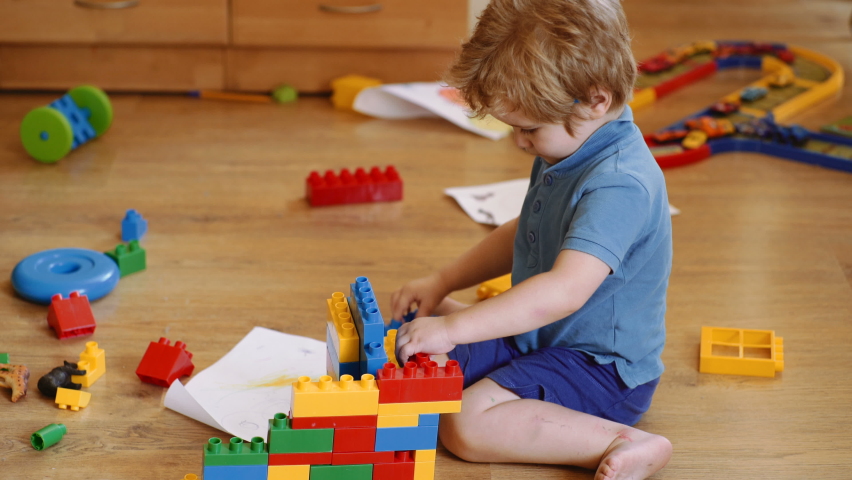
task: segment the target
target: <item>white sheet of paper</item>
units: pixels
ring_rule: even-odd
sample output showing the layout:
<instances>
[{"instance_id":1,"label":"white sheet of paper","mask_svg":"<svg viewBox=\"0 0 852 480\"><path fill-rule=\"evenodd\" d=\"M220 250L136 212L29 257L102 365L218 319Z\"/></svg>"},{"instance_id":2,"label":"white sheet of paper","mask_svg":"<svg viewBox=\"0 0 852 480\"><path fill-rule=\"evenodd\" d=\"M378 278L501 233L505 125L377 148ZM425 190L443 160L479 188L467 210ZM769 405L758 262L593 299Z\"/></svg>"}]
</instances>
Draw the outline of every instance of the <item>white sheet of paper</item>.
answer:
<instances>
[{"instance_id":1,"label":"white sheet of paper","mask_svg":"<svg viewBox=\"0 0 852 480\"><path fill-rule=\"evenodd\" d=\"M445 194L453 197L468 216L475 221L482 224L499 226L518 216L521 210L526 193L529 187L529 179L523 178L521 179L513 180L483 185L464 187L455 187L444 189ZM670 215L677 215L681 211L669 204Z\"/></svg>"},{"instance_id":2,"label":"white sheet of paper","mask_svg":"<svg viewBox=\"0 0 852 480\"><path fill-rule=\"evenodd\" d=\"M449 91L454 90L438 82L414 82L416 83L388 84L363 90L357 95L353 106L354 110L367 115L387 119L401 119L431 117L441 117L464 129L493 140L501 139L511 131L511 127L491 117L483 119L472 118L467 108L453 99L453 95Z\"/></svg>"},{"instance_id":3,"label":"white sheet of paper","mask_svg":"<svg viewBox=\"0 0 852 480\"><path fill-rule=\"evenodd\" d=\"M218 361L192 378L185 386L178 381L172 383L164 401L166 407L235 436L248 440L255 436L266 437L268 422L276 412L288 412L290 408L291 384L300 376L310 376L314 381L326 373L326 343L309 338L291 335L261 327L254 327L235 347Z\"/></svg>"}]
</instances>

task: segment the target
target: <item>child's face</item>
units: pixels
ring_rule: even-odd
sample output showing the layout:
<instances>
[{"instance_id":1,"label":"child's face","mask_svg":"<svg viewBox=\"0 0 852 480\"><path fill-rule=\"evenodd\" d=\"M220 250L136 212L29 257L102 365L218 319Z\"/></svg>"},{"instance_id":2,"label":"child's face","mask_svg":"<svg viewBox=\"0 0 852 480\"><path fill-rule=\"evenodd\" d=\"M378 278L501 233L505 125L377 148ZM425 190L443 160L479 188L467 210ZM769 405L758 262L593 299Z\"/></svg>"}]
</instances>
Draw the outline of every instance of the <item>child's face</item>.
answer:
<instances>
[{"instance_id":1,"label":"child's face","mask_svg":"<svg viewBox=\"0 0 852 480\"><path fill-rule=\"evenodd\" d=\"M514 139L519 148L532 155L540 156L550 164L555 164L574 153L600 125L595 121L579 121L576 126L574 136L568 134L563 124L551 124L532 121L517 110L504 115L493 115L499 120L513 127Z\"/></svg>"}]
</instances>

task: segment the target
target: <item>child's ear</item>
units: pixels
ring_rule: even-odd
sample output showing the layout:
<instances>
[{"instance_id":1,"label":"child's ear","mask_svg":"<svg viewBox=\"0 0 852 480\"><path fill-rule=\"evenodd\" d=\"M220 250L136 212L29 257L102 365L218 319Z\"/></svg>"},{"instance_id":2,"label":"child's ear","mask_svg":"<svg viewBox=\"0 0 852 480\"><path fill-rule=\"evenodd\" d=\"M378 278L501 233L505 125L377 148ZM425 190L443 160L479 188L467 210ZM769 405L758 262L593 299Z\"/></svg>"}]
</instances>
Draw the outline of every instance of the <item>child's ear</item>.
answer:
<instances>
[{"instance_id":1,"label":"child's ear","mask_svg":"<svg viewBox=\"0 0 852 480\"><path fill-rule=\"evenodd\" d=\"M589 113L590 120L596 120L601 118L608 112L612 102L612 94L608 90L598 87L593 87L590 92L590 101L587 106Z\"/></svg>"}]
</instances>

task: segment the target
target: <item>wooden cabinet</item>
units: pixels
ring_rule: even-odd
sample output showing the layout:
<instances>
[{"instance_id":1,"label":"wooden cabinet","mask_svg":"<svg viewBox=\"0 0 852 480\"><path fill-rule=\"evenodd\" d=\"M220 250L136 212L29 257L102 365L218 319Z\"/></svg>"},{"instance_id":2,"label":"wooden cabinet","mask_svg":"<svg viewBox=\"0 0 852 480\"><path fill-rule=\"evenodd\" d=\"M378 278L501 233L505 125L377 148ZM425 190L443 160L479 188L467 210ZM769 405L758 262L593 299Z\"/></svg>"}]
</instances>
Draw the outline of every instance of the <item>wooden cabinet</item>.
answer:
<instances>
[{"instance_id":1,"label":"wooden cabinet","mask_svg":"<svg viewBox=\"0 0 852 480\"><path fill-rule=\"evenodd\" d=\"M0 0L0 89L66 89L86 82L108 90L137 91L183 91L199 89L219 89L267 91L285 82L304 92L327 91L333 78L352 73L373 76L387 82L439 80L467 33L468 1L460 0L141 0L133 8L85 8L78 3L106 2L110 0Z\"/></svg>"}]
</instances>

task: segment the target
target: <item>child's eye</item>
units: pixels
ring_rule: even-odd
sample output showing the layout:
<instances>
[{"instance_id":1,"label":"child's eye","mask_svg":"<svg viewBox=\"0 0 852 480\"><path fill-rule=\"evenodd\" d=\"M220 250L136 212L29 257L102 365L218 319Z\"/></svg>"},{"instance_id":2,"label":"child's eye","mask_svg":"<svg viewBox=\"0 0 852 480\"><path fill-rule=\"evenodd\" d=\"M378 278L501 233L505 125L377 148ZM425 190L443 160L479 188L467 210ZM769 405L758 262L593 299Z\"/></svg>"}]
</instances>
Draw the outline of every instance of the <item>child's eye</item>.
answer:
<instances>
[{"instance_id":1,"label":"child's eye","mask_svg":"<svg viewBox=\"0 0 852 480\"><path fill-rule=\"evenodd\" d=\"M530 134L534 133L537 129L538 128L531 128L527 129L522 129L520 130L522 134Z\"/></svg>"}]
</instances>

